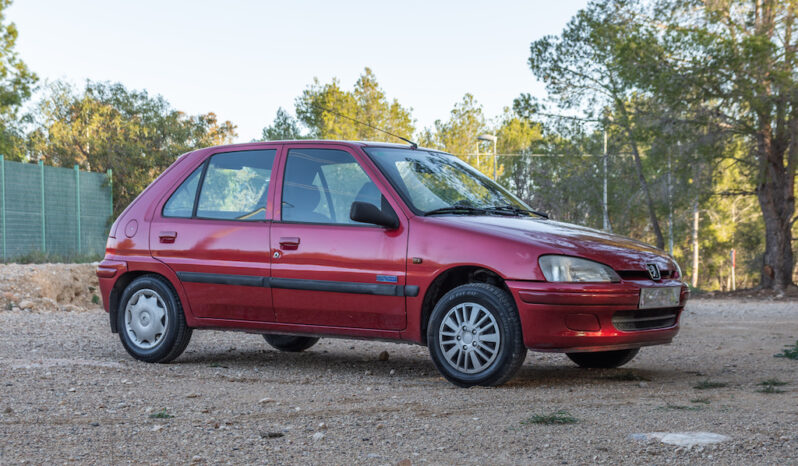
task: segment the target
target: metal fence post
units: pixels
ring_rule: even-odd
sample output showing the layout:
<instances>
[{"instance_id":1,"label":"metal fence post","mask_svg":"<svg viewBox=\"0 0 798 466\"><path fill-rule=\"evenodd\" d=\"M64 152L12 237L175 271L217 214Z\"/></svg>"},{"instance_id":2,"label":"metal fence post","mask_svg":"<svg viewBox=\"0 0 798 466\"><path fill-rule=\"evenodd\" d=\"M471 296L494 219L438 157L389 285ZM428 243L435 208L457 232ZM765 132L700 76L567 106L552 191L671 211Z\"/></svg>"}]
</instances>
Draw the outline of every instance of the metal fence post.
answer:
<instances>
[{"instance_id":1,"label":"metal fence post","mask_svg":"<svg viewBox=\"0 0 798 466\"><path fill-rule=\"evenodd\" d=\"M111 215L113 218L113 173L112 169L108 168L107 173L109 184L109 189L110 209Z\"/></svg>"},{"instance_id":2,"label":"metal fence post","mask_svg":"<svg viewBox=\"0 0 798 466\"><path fill-rule=\"evenodd\" d=\"M78 163L74 165L76 185L76 199L77 213L76 217L77 221L77 250L80 255L81 251L81 218L80 195L80 175Z\"/></svg>"},{"instance_id":3,"label":"metal fence post","mask_svg":"<svg viewBox=\"0 0 798 466\"><path fill-rule=\"evenodd\" d=\"M41 177L40 176L41 184L40 182L41 192L41 238L42 252L46 254L46 227L45 204L45 192L44 171L44 167L43 160L39 160L40 173Z\"/></svg>"},{"instance_id":4,"label":"metal fence post","mask_svg":"<svg viewBox=\"0 0 798 466\"><path fill-rule=\"evenodd\" d=\"M6 186L4 173L5 163L4 156L0 154L0 180L2 183L2 206L0 207L2 220L2 246L3 262L7 261L6 236Z\"/></svg>"}]
</instances>

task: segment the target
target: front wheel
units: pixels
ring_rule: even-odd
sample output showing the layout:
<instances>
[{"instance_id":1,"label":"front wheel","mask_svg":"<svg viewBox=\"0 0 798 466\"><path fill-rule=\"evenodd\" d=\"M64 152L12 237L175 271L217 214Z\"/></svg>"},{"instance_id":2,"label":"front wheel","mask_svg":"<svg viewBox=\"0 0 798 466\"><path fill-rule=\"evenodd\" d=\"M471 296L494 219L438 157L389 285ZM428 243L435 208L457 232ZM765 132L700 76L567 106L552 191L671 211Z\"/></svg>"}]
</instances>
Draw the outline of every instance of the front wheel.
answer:
<instances>
[{"instance_id":1,"label":"front wheel","mask_svg":"<svg viewBox=\"0 0 798 466\"><path fill-rule=\"evenodd\" d=\"M617 368L631 361L638 353L640 348L632 348L632 349L596 352L570 353L566 353L567 357L578 365L583 368Z\"/></svg>"},{"instance_id":2,"label":"front wheel","mask_svg":"<svg viewBox=\"0 0 798 466\"><path fill-rule=\"evenodd\" d=\"M506 292L495 286L480 283L459 286L445 294L438 302L432 312L427 331L427 341L433 362L444 377L456 386L467 387L476 385L491 386L501 385L513 377L524 361L526 354L518 313L512 299Z\"/></svg>"},{"instance_id":3,"label":"front wheel","mask_svg":"<svg viewBox=\"0 0 798 466\"><path fill-rule=\"evenodd\" d=\"M292 336L288 335L270 334L263 334L263 337L270 346L281 351L288 352L300 352L310 348L318 342L320 338L314 337Z\"/></svg>"}]
</instances>

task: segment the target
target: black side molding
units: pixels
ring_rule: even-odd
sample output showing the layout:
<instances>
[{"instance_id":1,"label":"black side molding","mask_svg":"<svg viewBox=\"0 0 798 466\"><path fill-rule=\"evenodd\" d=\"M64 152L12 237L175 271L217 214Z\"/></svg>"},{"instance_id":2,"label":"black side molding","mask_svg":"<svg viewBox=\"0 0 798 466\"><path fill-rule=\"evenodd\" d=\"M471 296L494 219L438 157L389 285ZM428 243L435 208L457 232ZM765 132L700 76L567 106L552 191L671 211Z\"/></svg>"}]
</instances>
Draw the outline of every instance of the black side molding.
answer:
<instances>
[{"instance_id":1,"label":"black side molding","mask_svg":"<svg viewBox=\"0 0 798 466\"><path fill-rule=\"evenodd\" d=\"M178 278L184 282L198 283L217 284L242 286L265 287L269 287L268 282L269 278L265 277L241 275L208 273L192 272L177 272Z\"/></svg>"},{"instance_id":2,"label":"black side molding","mask_svg":"<svg viewBox=\"0 0 798 466\"><path fill-rule=\"evenodd\" d=\"M416 297L419 293L419 287L415 285L397 285L315 280L281 278L193 272L178 272L177 276L183 282L231 285L238 286L247 286L284 289L331 292L385 296L400 296Z\"/></svg>"}]
</instances>

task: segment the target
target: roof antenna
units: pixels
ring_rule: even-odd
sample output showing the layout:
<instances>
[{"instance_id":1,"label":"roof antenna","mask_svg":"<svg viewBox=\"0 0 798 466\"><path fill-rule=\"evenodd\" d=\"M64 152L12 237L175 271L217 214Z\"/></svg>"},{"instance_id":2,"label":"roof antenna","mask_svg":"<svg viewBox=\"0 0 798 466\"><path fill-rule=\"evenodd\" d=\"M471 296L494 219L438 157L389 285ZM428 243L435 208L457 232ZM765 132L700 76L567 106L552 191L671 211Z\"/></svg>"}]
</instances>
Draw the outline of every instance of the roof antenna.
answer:
<instances>
[{"instance_id":1,"label":"roof antenna","mask_svg":"<svg viewBox=\"0 0 798 466\"><path fill-rule=\"evenodd\" d=\"M405 138L385 130L360 121L348 116L333 110L317 104L313 103L311 105L319 109L340 117L344 118L356 123L384 133L394 137L408 143L412 150L416 150L418 147L417 143Z\"/></svg>"}]
</instances>

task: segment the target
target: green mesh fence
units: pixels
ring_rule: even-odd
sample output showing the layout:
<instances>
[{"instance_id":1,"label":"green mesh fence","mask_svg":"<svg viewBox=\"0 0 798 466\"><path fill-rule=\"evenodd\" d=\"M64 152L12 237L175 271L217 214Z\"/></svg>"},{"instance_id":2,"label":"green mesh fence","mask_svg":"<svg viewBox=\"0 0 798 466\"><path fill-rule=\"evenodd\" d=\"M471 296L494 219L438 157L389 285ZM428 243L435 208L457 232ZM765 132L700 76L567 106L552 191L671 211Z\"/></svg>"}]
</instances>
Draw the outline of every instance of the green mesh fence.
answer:
<instances>
[{"instance_id":1,"label":"green mesh fence","mask_svg":"<svg viewBox=\"0 0 798 466\"><path fill-rule=\"evenodd\" d=\"M0 238L2 242L2 260L9 261L36 252L65 257L80 255L95 255L103 252L112 214L111 174L95 173L50 166L6 161L0 155Z\"/></svg>"}]
</instances>

